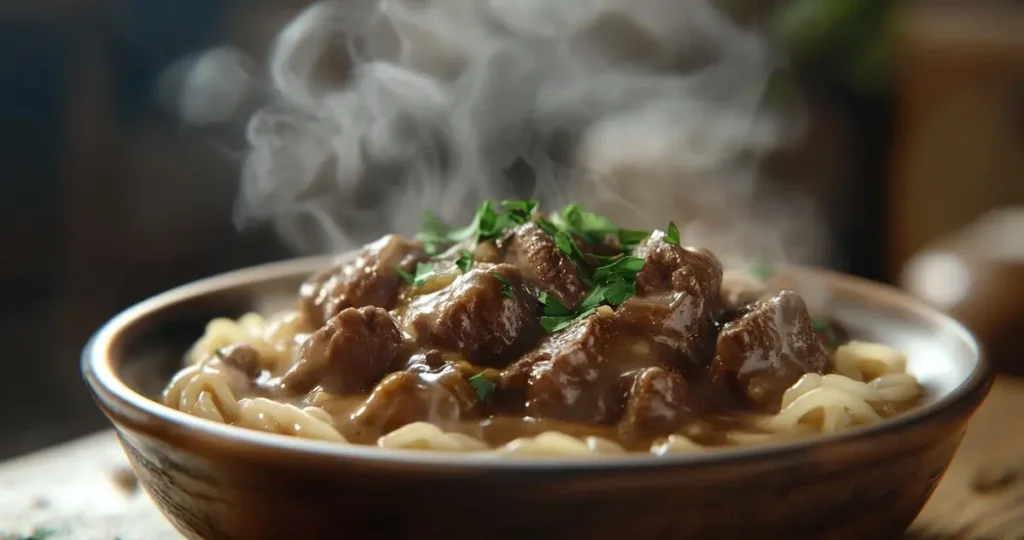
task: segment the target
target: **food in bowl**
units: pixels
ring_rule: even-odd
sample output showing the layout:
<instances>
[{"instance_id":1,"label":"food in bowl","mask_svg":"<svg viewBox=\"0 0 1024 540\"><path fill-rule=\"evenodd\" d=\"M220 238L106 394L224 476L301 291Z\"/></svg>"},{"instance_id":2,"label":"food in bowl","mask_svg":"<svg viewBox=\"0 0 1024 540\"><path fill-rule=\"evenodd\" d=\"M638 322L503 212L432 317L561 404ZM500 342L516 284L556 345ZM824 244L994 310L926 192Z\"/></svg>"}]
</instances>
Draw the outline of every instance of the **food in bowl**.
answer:
<instances>
[{"instance_id":1,"label":"food in bowl","mask_svg":"<svg viewBox=\"0 0 1024 540\"><path fill-rule=\"evenodd\" d=\"M759 268L757 272L726 270L709 250L682 246L676 225L653 231L621 230L607 219L571 205L552 215L541 213L533 200L482 203L471 225L455 230L432 218L414 241L390 234L307 279L297 292L296 308L279 313L213 320L187 355L186 365L163 391L164 403L188 414L249 429L334 442L399 448L504 454L601 456L644 451L660 455L708 451L717 447L778 441L871 424L916 406L923 392L915 377L906 372L906 356L885 344L844 340L842 329L820 314L812 314L801 295Z\"/></svg>"}]
</instances>

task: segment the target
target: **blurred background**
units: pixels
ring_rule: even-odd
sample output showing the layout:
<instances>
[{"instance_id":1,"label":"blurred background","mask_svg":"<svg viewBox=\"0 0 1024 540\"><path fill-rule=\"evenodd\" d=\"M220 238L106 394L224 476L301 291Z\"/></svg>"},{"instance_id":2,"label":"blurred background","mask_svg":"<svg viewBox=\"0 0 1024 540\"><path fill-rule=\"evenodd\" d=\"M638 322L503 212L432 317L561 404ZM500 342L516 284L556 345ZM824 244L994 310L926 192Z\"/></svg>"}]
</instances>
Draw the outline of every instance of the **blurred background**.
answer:
<instances>
[{"instance_id":1,"label":"blurred background","mask_svg":"<svg viewBox=\"0 0 1024 540\"><path fill-rule=\"evenodd\" d=\"M270 228L251 227L239 232L230 220L238 186L240 155L216 133L187 128L157 104L159 76L177 59L213 46L231 44L260 60L283 25L308 3L300 0L32 0L0 0L0 340L8 351L0 385L0 460L106 427L79 374L78 353L92 332L118 310L169 287L233 268L290 256ZM1009 365L1024 352L1015 336L1023 332L1024 264L1024 112L1024 3L1007 1L722 0L736 19L763 25L793 63L773 90L800 100L807 112L807 130L797 142L766 157L763 167L811 194L825 215L835 240L829 264L841 270L907 287L963 317L982 338L994 359Z\"/></svg>"}]
</instances>

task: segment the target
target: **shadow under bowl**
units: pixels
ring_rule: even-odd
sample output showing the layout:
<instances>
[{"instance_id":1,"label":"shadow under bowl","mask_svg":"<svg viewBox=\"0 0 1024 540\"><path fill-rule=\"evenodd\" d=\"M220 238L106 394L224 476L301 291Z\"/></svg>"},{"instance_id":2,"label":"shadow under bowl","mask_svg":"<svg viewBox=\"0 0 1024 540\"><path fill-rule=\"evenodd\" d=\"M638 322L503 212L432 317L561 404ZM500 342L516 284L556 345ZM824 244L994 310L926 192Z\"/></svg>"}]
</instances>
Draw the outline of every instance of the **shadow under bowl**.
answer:
<instances>
[{"instance_id":1,"label":"shadow under bowl","mask_svg":"<svg viewBox=\"0 0 1024 540\"><path fill-rule=\"evenodd\" d=\"M293 300L300 280L329 263L327 258L304 258L248 268L185 285L138 304L114 318L97 333L84 350L82 371L99 405L110 418L142 485L172 524L188 538L211 540L362 538L572 539L795 538L896 538L911 524L948 466L972 414L988 390L992 379L972 335L958 323L896 289L828 271L795 267L784 271L798 283L814 283L830 292L832 314L858 338L887 343L907 353L910 372L919 378L928 395L922 407L872 426L785 444L731 448L679 456L630 455L605 459L534 459L398 450L310 441L222 425L166 408L155 400L181 361L182 355L211 318L272 311Z\"/></svg>"}]
</instances>

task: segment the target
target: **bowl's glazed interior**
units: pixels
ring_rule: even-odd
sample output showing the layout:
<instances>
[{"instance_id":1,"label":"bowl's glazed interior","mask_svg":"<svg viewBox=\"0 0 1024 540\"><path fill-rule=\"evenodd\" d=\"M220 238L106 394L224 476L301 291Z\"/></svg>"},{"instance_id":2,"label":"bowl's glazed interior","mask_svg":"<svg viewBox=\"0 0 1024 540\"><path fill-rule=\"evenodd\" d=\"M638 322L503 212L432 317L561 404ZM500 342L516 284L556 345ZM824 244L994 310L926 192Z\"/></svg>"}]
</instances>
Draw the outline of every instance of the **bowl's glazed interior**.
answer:
<instances>
[{"instance_id":1,"label":"bowl's glazed interior","mask_svg":"<svg viewBox=\"0 0 1024 540\"><path fill-rule=\"evenodd\" d=\"M636 538L677 537L797 537L838 538L903 530L911 522L951 459L968 418L988 389L991 378L972 336L958 323L892 288L825 271L803 268L783 270L798 283L812 283L829 291L829 312L857 338L887 343L907 353L909 370L927 390L923 406L875 425L784 444L728 448L681 456L624 455L606 459L499 457L489 454L451 454L310 441L216 424L165 407L155 400L208 320L252 311L269 312L292 303L301 280L331 262L323 257L269 264L221 275L172 290L127 310L101 329L86 348L82 368L99 404L113 421L144 486L176 526L191 538L269 538L302 530L307 538L332 537L329 523L350 521L349 537L379 537L383 531L368 524L369 515L393 521L394 530L451 535L444 507L459 506L460 537L522 538L522 533L545 538L618 538L625 530ZM517 509L515 517L488 517L486 502ZM586 523L565 524L565 512L589 516ZM359 508L339 516L339 503ZM430 498L431 489L445 492L447 499ZM648 528L635 528L642 519Z\"/></svg>"}]
</instances>

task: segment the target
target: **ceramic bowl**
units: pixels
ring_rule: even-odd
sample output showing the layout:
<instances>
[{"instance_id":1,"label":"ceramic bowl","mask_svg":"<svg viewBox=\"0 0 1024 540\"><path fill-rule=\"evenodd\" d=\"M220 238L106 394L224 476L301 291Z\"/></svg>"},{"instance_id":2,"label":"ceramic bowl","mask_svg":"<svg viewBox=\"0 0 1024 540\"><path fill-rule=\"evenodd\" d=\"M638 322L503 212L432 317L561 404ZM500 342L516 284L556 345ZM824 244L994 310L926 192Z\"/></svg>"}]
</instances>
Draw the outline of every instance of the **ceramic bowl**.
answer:
<instances>
[{"instance_id":1,"label":"ceramic bowl","mask_svg":"<svg viewBox=\"0 0 1024 540\"><path fill-rule=\"evenodd\" d=\"M300 280L329 262L323 258L293 260L240 270L185 285L138 304L114 318L95 335L85 350L82 371L99 405L110 418L143 487L174 526L189 539L232 540L347 538L558 539L879 538L899 536L911 524L948 466L972 414L990 387L991 378L972 335L958 323L896 289L827 271L804 268L785 269L788 278L825 287L832 297L832 314L857 337L891 344L908 354L910 371L925 385L928 396L921 408L872 426L785 444L741 447L680 456L634 455L598 460L499 458L315 442L222 425L169 409L154 400L180 363L182 355L211 318L274 308L274 301L293 301Z\"/></svg>"}]
</instances>

